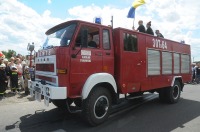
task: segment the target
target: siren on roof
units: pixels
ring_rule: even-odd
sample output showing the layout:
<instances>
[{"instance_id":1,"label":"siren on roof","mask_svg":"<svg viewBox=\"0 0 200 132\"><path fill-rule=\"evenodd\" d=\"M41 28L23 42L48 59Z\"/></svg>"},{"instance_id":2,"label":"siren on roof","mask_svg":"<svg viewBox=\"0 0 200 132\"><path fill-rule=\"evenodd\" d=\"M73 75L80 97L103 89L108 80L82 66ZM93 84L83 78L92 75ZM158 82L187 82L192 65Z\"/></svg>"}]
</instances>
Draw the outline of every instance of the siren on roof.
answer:
<instances>
[{"instance_id":1,"label":"siren on roof","mask_svg":"<svg viewBox=\"0 0 200 132\"><path fill-rule=\"evenodd\" d=\"M94 22L97 24L101 24L102 22L102 18L100 17L95 17Z\"/></svg>"}]
</instances>

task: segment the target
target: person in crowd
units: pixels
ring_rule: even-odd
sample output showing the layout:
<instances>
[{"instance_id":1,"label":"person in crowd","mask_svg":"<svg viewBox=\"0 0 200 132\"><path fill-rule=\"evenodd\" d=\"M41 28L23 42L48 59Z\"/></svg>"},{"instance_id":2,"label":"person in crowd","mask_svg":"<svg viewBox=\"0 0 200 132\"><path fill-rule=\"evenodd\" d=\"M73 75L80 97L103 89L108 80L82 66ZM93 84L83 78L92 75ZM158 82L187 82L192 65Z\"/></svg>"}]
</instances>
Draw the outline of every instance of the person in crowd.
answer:
<instances>
[{"instance_id":1,"label":"person in crowd","mask_svg":"<svg viewBox=\"0 0 200 132\"><path fill-rule=\"evenodd\" d=\"M191 83L194 83L195 81L195 74L196 64L193 63L191 66L192 68L192 76Z\"/></svg>"},{"instance_id":2,"label":"person in crowd","mask_svg":"<svg viewBox=\"0 0 200 132\"><path fill-rule=\"evenodd\" d=\"M21 60L22 62L21 61L22 65L27 63L26 62L25 56L22 56Z\"/></svg>"},{"instance_id":3,"label":"person in crowd","mask_svg":"<svg viewBox=\"0 0 200 132\"><path fill-rule=\"evenodd\" d=\"M2 64L5 57L5 56L0 50L0 64Z\"/></svg>"},{"instance_id":4,"label":"person in crowd","mask_svg":"<svg viewBox=\"0 0 200 132\"><path fill-rule=\"evenodd\" d=\"M93 41L93 35L92 34L88 34L88 46L90 47L97 48L97 45L95 41Z\"/></svg>"},{"instance_id":5,"label":"person in crowd","mask_svg":"<svg viewBox=\"0 0 200 132\"><path fill-rule=\"evenodd\" d=\"M16 68L15 59L16 58L12 57L11 56L9 66L10 68L10 85L12 92L14 92L16 88L13 87L12 84L13 83L15 82L11 82L14 80L12 79L11 78L13 76L12 73L13 73L12 68L13 67L15 66ZM18 79L17 78L17 80L18 80Z\"/></svg>"},{"instance_id":6,"label":"person in crowd","mask_svg":"<svg viewBox=\"0 0 200 132\"><path fill-rule=\"evenodd\" d=\"M139 28L138 26L137 31L145 33L145 26L144 28L143 21L141 20L139 20L138 25L139 23Z\"/></svg>"},{"instance_id":7,"label":"person in crowd","mask_svg":"<svg viewBox=\"0 0 200 132\"><path fill-rule=\"evenodd\" d=\"M5 70L7 78L7 82L8 82L6 85L8 89L10 86L10 71L11 73L10 68L8 64L8 59L5 58L4 61L5 67L6 65Z\"/></svg>"},{"instance_id":8,"label":"person in crowd","mask_svg":"<svg viewBox=\"0 0 200 132\"><path fill-rule=\"evenodd\" d=\"M22 66L22 69L23 73L22 71L23 78L25 81L24 72L25 68L27 65L25 61L23 61L21 62ZM25 87L25 86L24 85L24 87Z\"/></svg>"},{"instance_id":9,"label":"person in crowd","mask_svg":"<svg viewBox=\"0 0 200 132\"><path fill-rule=\"evenodd\" d=\"M30 80L30 78L29 67L27 66L24 67L24 73L23 71L24 75L24 85L25 91L25 95L28 95L29 93L28 84L28 80Z\"/></svg>"},{"instance_id":10,"label":"person in crowd","mask_svg":"<svg viewBox=\"0 0 200 132\"><path fill-rule=\"evenodd\" d=\"M12 57L10 59L10 69L11 67L17 65L15 63L15 59L16 58Z\"/></svg>"},{"instance_id":11,"label":"person in crowd","mask_svg":"<svg viewBox=\"0 0 200 132\"><path fill-rule=\"evenodd\" d=\"M0 65L0 100L4 98L6 89L6 85L7 81L5 70L6 65L3 63L1 64Z\"/></svg>"},{"instance_id":12,"label":"person in crowd","mask_svg":"<svg viewBox=\"0 0 200 132\"><path fill-rule=\"evenodd\" d=\"M200 61L198 64L197 62L197 67L195 69L195 73L196 83L199 84L200 82Z\"/></svg>"},{"instance_id":13,"label":"person in crowd","mask_svg":"<svg viewBox=\"0 0 200 132\"><path fill-rule=\"evenodd\" d=\"M15 66L11 66L11 74L10 79L11 77L12 92L13 93L15 94L17 89L17 92L19 92L18 83L18 71L16 66L14 65Z\"/></svg>"},{"instance_id":14,"label":"person in crowd","mask_svg":"<svg viewBox=\"0 0 200 132\"><path fill-rule=\"evenodd\" d=\"M35 65L34 58L36 57L32 56L30 57L30 56L27 56L27 59L25 60L27 66L32 67ZM31 63L30 62L31 62ZM31 65L30 65L31 64Z\"/></svg>"},{"instance_id":15,"label":"person in crowd","mask_svg":"<svg viewBox=\"0 0 200 132\"><path fill-rule=\"evenodd\" d=\"M151 21L147 23L146 28L147 28L146 33L154 36L154 33L151 27Z\"/></svg>"},{"instance_id":16,"label":"person in crowd","mask_svg":"<svg viewBox=\"0 0 200 132\"><path fill-rule=\"evenodd\" d=\"M11 78L10 80L11 72L11 62L8 62L6 70L7 69L9 72L8 76L7 74L8 78L7 76L8 80L8 86L7 86L9 90L11 87Z\"/></svg>"},{"instance_id":17,"label":"person in crowd","mask_svg":"<svg viewBox=\"0 0 200 132\"><path fill-rule=\"evenodd\" d=\"M159 32L161 31L157 30L155 32L158 38L159 37L164 38L164 36Z\"/></svg>"},{"instance_id":18,"label":"person in crowd","mask_svg":"<svg viewBox=\"0 0 200 132\"><path fill-rule=\"evenodd\" d=\"M18 79L20 80L21 86L21 90L24 90L24 84L23 73L23 69L20 58L17 58L16 61L16 65L18 72Z\"/></svg>"}]
</instances>

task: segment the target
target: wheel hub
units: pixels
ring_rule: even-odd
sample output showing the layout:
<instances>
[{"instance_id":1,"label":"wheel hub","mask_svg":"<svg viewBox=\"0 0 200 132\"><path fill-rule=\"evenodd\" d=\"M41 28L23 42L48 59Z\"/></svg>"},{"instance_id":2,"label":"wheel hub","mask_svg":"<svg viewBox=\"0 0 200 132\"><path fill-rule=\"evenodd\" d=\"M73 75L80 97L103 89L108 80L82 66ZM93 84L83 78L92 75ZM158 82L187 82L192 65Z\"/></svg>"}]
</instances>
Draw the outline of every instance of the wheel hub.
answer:
<instances>
[{"instance_id":1,"label":"wheel hub","mask_svg":"<svg viewBox=\"0 0 200 132\"><path fill-rule=\"evenodd\" d=\"M108 98L105 96L100 96L96 101L94 105L94 113L95 117L99 119L103 118L106 114L108 110L109 104Z\"/></svg>"}]
</instances>

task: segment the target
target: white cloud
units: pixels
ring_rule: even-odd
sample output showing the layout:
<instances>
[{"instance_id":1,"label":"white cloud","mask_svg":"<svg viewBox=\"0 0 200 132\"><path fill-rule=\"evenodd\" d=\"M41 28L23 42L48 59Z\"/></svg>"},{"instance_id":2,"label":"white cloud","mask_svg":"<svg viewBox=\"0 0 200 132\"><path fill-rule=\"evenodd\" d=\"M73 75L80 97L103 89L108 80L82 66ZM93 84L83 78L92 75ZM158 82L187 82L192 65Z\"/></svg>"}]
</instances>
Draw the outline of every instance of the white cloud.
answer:
<instances>
[{"instance_id":1,"label":"white cloud","mask_svg":"<svg viewBox=\"0 0 200 132\"><path fill-rule=\"evenodd\" d=\"M192 0L160 0L162 1L154 0L146 0L146 4L137 8L136 11L135 27L137 27L138 20L143 20L145 24L149 21L152 21L152 26L153 30L159 29L166 38L171 39L177 41L185 40L185 42L191 45L192 57L195 57L195 60L200 60L200 55L198 52L200 39L195 36L194 32L200 32L200 19L198 19L199 13L200 1ZM0 0L3 1L0 5L0 45L1 46L0 50L15 49L17 52L25 54L27 53L26 48L28 42L35 42L36 47L39 47L43 41L45 37L44 32L49 28L63 21L63 19L57 18L51 16L51 11L47 10L43 13L39 14L34 10L15 0ZM65 20L78 19L87 21L92 22L94 17L98 16L102 17L104 25L110 25L111 16L114 15L114 27L122 27L126 28L131 29L133 24L133 19L126 18L127 13L130 7L124 8L117 8L114 6L107 6L101 7L93 4L86 6L79 6L73 7L67 10L70 15ZM53 1L48 0L49 5Z\"/></svg>"},{"instance_id":2,"label":"white cloud","mask_svg":"<svg viewBox=\"0 0 200 132\"><path fill-rule=\"evenodd\" d=\"M4 50L13 49L18 53L25 54L28 52L26 48L28 43L30 43L34 42L37 49L40 47L44 40L45 36L45 34L44 34L46 30L54 25L59 23L63 21L62 19L50 17L51 13L49 10L43 11L45 12L41 15L37 13L37 12L21 3L15 0L3 0L1 4L0 5L0 25L1 23L0 30L0 50Z\"/></svg>"},{"instance_id":3,"label":"white cloud","mask_svg":"<svg viewBox=\"0 0 200 132\"><path fill-rule=\"evenodd\" d=\"M48 0L47 3L50 4L52 3L52 0Z\"/></svg>"}]
</instances>

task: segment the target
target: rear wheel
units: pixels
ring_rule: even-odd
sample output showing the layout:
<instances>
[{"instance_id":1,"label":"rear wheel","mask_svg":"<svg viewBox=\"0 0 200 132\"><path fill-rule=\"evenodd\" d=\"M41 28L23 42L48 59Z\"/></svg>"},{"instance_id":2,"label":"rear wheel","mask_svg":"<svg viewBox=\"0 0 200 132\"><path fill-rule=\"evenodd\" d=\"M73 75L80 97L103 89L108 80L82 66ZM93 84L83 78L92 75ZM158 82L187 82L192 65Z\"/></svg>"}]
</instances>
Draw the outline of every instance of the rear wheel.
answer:
<instances>
[{"instance_id":1,"label":"rear wheel","mask_svg":"<svg viewBox=\"0 0 200 132\"><path fill-rule=\"evenodd\" d=\"M160 100L163 102L165 102L173 104L173 103L177 103L180 98L181 91L181 87L180 82L176 80L173 86L171 87L165 88L160 90L159 95Z\"/></svg>"},{"instance_id":2,"label":"rear wheel","mask_svg":"<svg viewBox=\"0 0 200 132\"><path fill-rule=\"evenodd\" d=\"M166 100L167 102L173 104L173 103L177 103L180 98L181 91L181 87L180 82L176 80L173 86L168 89L166 89L166 98L167 96Z\"/></svg>"},{"instance_id":3,"label":"rear wheel","mask_svg":"<svg viewBox=\"0 0 200 132\"><path fill-rule=\"evenodd\" d=\"M110 113L111 106L111 102L112 102L110 93L106 88L102 87L96 87L90 94L86 100L84 100L83 105L83 115L86 120L90 125L95 126L100 124L104 122L108 117Z\"/></svg>"}]
</instances>

